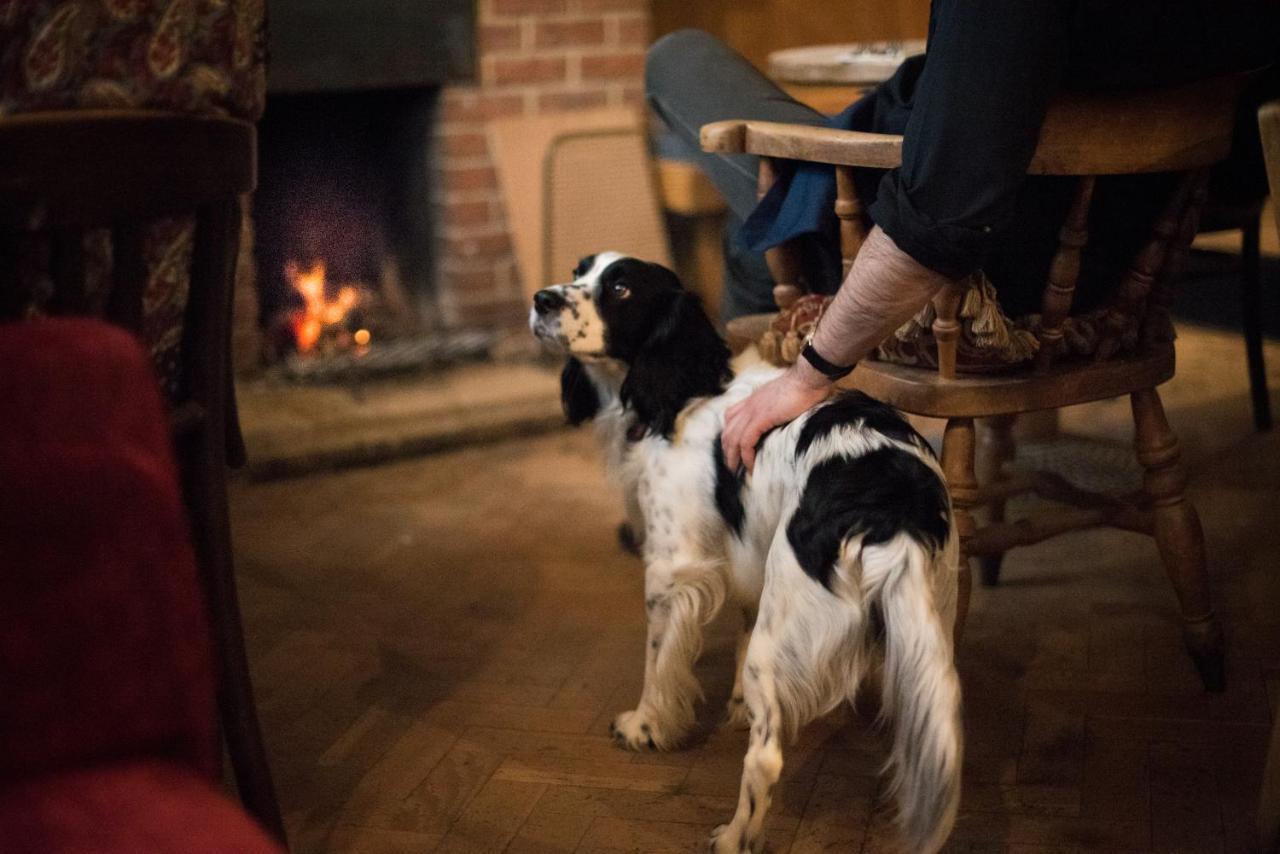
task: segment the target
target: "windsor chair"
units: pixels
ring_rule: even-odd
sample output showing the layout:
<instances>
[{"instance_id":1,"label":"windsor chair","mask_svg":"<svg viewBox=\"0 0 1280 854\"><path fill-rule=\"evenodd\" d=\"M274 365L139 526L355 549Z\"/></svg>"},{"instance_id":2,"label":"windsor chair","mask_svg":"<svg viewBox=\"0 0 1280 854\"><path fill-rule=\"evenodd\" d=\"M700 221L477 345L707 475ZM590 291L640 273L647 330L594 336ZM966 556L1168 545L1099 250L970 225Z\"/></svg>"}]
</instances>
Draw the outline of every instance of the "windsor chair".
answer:
<instances>
[{"instance_id":1,"label":"windsor chair","mask_svg":"<svg viewBox=\"0 0 1280 854\"><path fill-rule=\"evenodd\" d=\"M1224 77L1169 89L1124 93L1060 95L1050 107L1028 174L1074 177L1075 189L1043 293L1036 358L1026 366L996 374L968 375L957 371L960 283L945 287L935 298L931 333L937 350L937 369L865 359L843 383L912 414L946 420L941 456L961 540L962 562L957 638L962 630L971 584L970 558L982 559L990 571L1005 551L1086 527L1111 526L1152 536L1180 605L1185 643L1206 690L1222 691L1225 683L1222 629L1212 605L1203 534L1196 510L1186 496L1187 472L1156 388L1174 375L1175 357L1170 313L1174 281L1187 256L1206 194L1207 169L1228 154L1241 77ZM1085 491L1050 473L1003 474L1002 467L1015 453L1011 431L1016 415L1122 396L1130 396L1137 457L1145 472L1141 490L1120 497ZM1080 274L1081 250L1087 240L1090 203L1098 177L1138 173L1179 173L1178 185L1104 310L1095 356L1085 359L1067 355L1063 332ZM730 119L703 126L700 137L705 151L758 156L758 192L763 196L778 177L780 160L801 160L832 165L836 178L835 212L846 274L863 243L868 223L853 180L855 168L891 169L901 163L902 136ZM784 309L804 292L796 246L784 243L766 253L777 303ZM975 473L975 419L990 419L997 475L980 484ZM1019 520L1004 520L1005 501L1028 491L1060 506ZM985 507L990 521L979 526L974 515Z\"/></svg>"}]
</instances>

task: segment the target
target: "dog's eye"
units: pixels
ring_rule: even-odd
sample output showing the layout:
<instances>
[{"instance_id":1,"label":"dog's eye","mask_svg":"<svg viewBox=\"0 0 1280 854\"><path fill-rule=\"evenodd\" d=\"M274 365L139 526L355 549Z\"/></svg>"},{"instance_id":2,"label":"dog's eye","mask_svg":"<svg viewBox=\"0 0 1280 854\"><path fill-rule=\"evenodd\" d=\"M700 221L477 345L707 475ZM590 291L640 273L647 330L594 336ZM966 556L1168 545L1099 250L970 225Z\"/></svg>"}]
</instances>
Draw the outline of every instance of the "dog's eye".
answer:
<instances>
[{"instance_id":1,"label":"dog's eye","mask_svg":"<svg viewBox=\"0 0 1280 854\"><path fill-rule=\"evenodd\" d=\"M631 293L630 288L621 282L616 282L611 285L611 293L619 299L626 299L630 297Z\"/></svg>"}]
</instances>

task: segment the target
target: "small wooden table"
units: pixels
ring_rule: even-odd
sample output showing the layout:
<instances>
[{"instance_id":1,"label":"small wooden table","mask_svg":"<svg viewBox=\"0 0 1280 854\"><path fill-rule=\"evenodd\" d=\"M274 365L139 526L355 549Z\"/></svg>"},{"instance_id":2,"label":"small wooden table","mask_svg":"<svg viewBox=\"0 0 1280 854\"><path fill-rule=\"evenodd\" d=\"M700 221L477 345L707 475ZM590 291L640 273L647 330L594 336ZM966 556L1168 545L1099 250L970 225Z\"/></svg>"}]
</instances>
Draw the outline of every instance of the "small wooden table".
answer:
<instances>
[{"instance_id":1,"label":"small wooden table","mask_svg":"<svg viewBox=\"0 0 1280 854\"><path fill-rule=\"evenodd\" d=\"M905 59L925 52L925 39L839 44L804 47L775 51L768 56L768 73L791 96L820 111L829 114L838 113L868 89L888 79Z\"/></svg>"}]
</instances>

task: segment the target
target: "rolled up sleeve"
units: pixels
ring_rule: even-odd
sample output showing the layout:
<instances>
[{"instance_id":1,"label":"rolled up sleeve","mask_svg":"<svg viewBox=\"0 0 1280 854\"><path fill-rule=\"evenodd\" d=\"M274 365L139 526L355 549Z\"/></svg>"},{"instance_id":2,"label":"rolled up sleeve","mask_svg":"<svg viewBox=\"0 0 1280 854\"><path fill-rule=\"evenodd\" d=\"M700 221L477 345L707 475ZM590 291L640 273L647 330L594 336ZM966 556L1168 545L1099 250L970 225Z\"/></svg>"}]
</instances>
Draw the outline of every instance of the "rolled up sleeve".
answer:
<instances>
[{"instance_id":1,"label":"rolled up sleeve","mask_svg":"<svg viewBox=\"0 0 1280 854\"><path fill-rule=\"evenodd\" d=\"M1071 3L1066 0L935 0L932 8L928 54L915 91L904 138L902 166L885 174L868 214L903 250L923 265L954 279L980 268L986 254L1015 216L1015 201L1033 155L1049 101L1061 85L1069 53Z\"/></svg>"}]
</instances>

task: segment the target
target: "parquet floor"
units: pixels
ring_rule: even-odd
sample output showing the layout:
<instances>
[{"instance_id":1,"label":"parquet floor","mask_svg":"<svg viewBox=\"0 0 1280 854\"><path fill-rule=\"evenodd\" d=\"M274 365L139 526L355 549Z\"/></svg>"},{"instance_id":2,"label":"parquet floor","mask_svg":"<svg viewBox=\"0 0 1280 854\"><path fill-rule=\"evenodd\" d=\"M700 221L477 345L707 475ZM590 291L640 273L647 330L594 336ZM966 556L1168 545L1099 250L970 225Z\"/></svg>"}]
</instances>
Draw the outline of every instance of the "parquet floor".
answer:
<instances>
[{"instance_id":1,"label":"parquet floor","mask_svg":"<svg viewBox=\"0 0 1280 854\"><path fill-rule=\"evenodd\" d=\"M689 748L675 754L627 754L609 745L607 722L639 695L643 643L642 566L614 547L619 501L606 485L588 432L564 433L375 468L236 488L233 503L245 619L264 728L296 852L692 852L732 810L746 734L713 729L731 680L734 617L714 623L699 670L707 690L702 729ZM1178 377L1166 393L1175 426L1184 436L1229 634L1229 692L1204 696L1180 648L1174 601L1148 541L1124 533L1082 533L1011 555L1002 588L977 591L961 659L967 744L962 814L948 850L958 852L1247 851L1267 732L1280 696L1280 432L1259 438L1248 427L1241 348L1232 336L1184 331ZM771 852L895 851L876 775L885 753L868 722L844 713L810 727L790 750L770 828ZM1123 401L1096 405L1066 417L1068 431L1107 440L1125 437Z\"/></svg>"}]
</instances>

